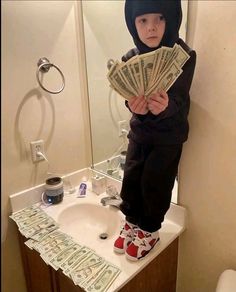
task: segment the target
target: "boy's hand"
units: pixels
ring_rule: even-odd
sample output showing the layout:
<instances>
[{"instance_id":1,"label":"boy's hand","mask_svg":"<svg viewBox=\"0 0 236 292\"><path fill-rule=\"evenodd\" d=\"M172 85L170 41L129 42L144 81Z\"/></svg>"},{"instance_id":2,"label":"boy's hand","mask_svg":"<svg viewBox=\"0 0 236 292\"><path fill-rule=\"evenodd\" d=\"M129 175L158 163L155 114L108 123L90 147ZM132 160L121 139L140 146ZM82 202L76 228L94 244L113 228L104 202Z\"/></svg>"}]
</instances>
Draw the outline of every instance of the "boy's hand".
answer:
<instances>
[{"instance_id":1,"label":"boy's hand","mask_svg":"<svg viewBox=\"0 0 236 292\"><path fill-rule=\"evenodd\" d=\"M157 115L163 111L167 108L169 102L169 98L167 93L163 90L160 90L160 91L151 95L150 96L147 103L148 108L151 112L152 114Z\"/></svg>"},{"instance_id":2,"label":"boy's hand","mask_svg":"<svg viewBox=\"0 0 236 292\"><path fill-rule=\"evenodd\" d=\"M128 102L129 107L133 113L144 115L148 113L148 105L146 100L144 96L137 96L139 97L133 96Z\"/></svg>"}]
</instances>

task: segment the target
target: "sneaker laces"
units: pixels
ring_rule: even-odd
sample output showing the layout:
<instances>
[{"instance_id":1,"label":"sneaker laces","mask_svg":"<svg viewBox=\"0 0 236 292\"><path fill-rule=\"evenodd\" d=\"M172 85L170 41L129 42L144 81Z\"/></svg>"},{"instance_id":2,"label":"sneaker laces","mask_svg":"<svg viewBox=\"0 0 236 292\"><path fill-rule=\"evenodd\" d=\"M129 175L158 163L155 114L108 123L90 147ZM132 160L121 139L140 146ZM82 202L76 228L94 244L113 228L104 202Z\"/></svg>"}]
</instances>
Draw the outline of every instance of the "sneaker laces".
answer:
<instances>
[{"instance_id":1,"label":"sneaker laces","mask_svg":"<svg viewBox=\"0 0 236 292\"><path fill-rule=\"evenodd\" d=\"M137 228L134 228L134 238L133 243L137 246L143 245L148 246L150 246L150 242L149 244L147 237L146 239L146 236L150 236L152 237L151 233L149 232L143 231L139 228L135 227ZM144 237L140 237L139 238L139 234L142 234L140 235Z\"/></svg>"},{"instance_id":2,"label":"sneaker laces","mask_svg":"<svg viewBox=\"0 0 236 292\"><path fill-rule=\"evenodd\" d=\"M128 224L127 223L123 226L120 233L120 236L128 237L126 236L130 235L130 232L132 232L132 227ZM126 224L129 226L129 229L126 230L125 227Z\"/></svg>"}]
</instances>

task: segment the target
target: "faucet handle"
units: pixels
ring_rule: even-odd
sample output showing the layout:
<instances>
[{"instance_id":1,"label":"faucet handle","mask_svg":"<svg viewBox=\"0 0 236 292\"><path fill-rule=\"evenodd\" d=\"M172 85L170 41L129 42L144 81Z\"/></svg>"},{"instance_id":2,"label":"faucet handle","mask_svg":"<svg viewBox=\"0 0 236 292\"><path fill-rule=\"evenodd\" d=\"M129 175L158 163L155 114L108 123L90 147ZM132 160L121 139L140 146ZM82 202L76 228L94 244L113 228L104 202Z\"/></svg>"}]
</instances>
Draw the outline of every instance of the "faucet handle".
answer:
<instances>
[{"instance_id":1,"label":"faucet handle","mask_svg":"<svg viewBox=\"0 0 236 292\"><path fill-rule=\"evenodd\" d=\"M114 185L108 185L106 188L106 193L111 197L113 197L120 198L120 197L119 193Z\"/></svg>"}]
</instances>

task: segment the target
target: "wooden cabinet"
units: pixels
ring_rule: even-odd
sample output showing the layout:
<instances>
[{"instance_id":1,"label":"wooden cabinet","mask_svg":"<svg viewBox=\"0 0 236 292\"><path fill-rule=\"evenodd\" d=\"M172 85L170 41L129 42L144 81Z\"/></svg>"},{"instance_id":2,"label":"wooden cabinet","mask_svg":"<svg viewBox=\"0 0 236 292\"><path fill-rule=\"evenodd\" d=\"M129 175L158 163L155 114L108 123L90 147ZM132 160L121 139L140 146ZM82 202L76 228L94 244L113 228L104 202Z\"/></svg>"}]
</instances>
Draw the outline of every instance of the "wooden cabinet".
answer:
<instances>
[{"instance_id":1,"label":"wooden cabinet","mask_svg":"<svg viewBox=\"0 0 236 292\"><path fill-rule=\"evenodd\" d=\"M178 239L176 239L161 253L127 284L118 291L123 292L176 292L177 261L178 253ZM74 284L72 280L64 275L61 270L56 271L45 263L41 258L38 252L29 249L24 243L25 239L19 232L19 237L27 287L28 292L83 292L84 290Z\"/></svg>"}]
</instances>

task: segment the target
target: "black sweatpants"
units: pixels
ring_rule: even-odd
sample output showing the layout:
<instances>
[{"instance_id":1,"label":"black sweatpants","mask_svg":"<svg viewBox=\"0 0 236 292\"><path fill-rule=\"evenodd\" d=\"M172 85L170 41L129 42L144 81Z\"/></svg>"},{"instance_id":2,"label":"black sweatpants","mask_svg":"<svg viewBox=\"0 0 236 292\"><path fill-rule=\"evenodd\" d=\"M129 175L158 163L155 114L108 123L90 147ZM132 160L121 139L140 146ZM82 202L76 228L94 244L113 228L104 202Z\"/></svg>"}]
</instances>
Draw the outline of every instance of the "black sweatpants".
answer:
<instances>
[{"instance_id":1,"label":"black sweatpants","mask_svg":"<svg viewBox=\"0 0 236 292\"><path fill-rule=\"evenodd\" d=\"M164 220L165 215L170 206L172 191L177 173L180 158L182 150L182 144L178 145L142 145L130 140L129 143L124 171L124 175L121 192L122 202L120 208L122 212L126 215L126 220L131 223L136 224L142 229L149 232L154 232L161 228L161 224Z\"/></svg>"}]
</instances>

